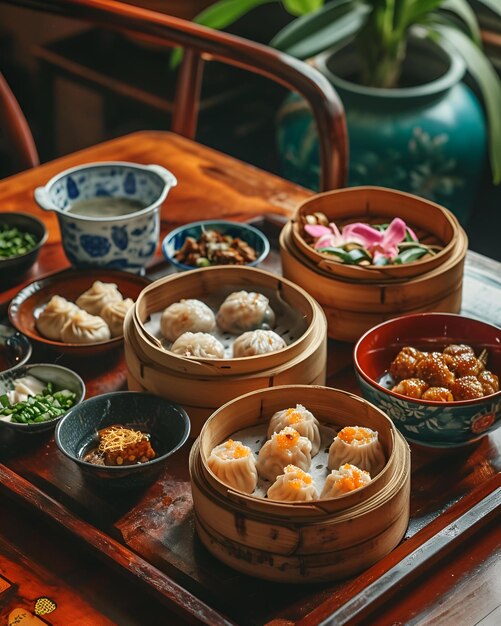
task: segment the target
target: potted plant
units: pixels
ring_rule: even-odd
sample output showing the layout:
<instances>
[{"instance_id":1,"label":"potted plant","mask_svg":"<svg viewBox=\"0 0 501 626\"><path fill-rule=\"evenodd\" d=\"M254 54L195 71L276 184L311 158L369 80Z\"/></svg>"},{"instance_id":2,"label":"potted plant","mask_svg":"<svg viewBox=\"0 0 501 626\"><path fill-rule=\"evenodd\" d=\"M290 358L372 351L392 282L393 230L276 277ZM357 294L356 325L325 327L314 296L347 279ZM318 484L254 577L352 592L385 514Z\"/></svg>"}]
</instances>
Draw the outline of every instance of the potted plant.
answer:
<instances>
[{"instance_id":1,"label":"potted plant","mask_svg":"<svg viewBox=\"0 0 501 626\"><path fill-rule=\"evenodd\" d=\"M466 0L282 0L283 7L296 18L271 39L270 45L302 59L310 59L334 84L345 105L350 142L350 164L349 183L353 185L377 184L418 194L450 207L463 222L467 218L485 162L487 146L494 183L501 183L501 81L481 49L479 28L475 15ZM292 95L280 112L279 142L285 175L310 187L318 186L318 155L314 123L304 103ZM279 0L219 0L197 16L196 22L215 28L224 28L256 6ZM492 11L501 16L500 0L481 0ZM481 96L483 107L471 89L464 83L466 72Z\"/></svg>"}]
</instances>

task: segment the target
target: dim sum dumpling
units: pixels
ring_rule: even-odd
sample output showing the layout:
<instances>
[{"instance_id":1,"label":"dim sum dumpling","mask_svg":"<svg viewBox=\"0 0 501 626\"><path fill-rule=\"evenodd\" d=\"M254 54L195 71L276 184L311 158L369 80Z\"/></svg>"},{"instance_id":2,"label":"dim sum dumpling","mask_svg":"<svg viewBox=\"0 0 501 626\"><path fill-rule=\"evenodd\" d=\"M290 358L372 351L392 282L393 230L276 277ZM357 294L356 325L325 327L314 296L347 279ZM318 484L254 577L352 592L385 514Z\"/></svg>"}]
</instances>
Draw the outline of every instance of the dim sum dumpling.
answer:
<instances>
[{"instance_id":1,"label":"dim sum dumpling","mask_svg":"<svg viewBox=\"0 0 501 626\"><path fill-rule=\"evenodd\" d=\"M184 299L172 304L163 311L160 322L161 333L167 339L173 342L184 333L188 332L195 333L201 332L206 333L213 331L216 325L215 317L213 312L206 304L199 300L193 299Z\"/></svg>"},{"instance_id":2,"label":"dim sum dumpling","mask_svg":"<svg viewBox=\"0 0 501 626\"><path fill-rule=\"evenodd\" d=\"M114 301L107 304L101 309L101 316L109 326L111 337L115 337L123 335L123 325L126 313L134 305L134 301L130 298Z\"/></svg>"},{"instance_id":3,"label":"dim sum dumpling","mask_svg":"<svg viewBox=\"0 0 501 626\"><path fill-rule=\"evenodd\" d=\"M56 341L61 341L61 332L70 315L78 310L78 307L73 303L58 295L54 295L47 304L38 317L35 322L36 327L40 334L49 339Z\"/></svg>"},{"instance_id":4,"label":"dim sum dumpling","mask_svg":"<svg viewBox=\"0 0 501 626\"><path fill-rule=\"evenodd\" d=\"M251 330L260 329L265 329L273 327L275 323L275 315L273 311L270 307L268 298L261 294L242 290L242 291L231 293L224 301L221 305L217 314L217 324L224 331L234 334L240 334Z\"/></svg>"},{"instance_id":5,"label":"dim sum dumpling","mask_svg":"<svg viewBox=\"0 0 501 626\"><path fill-rule=\"evenodd\" d=\"M337 497L361 488L368 484L372 480L369 472L360 469L354 465L346 463L339 467L339 470L332 470L326 480L320 498L330 498Z\"/></svg>"},{"instance_id":6,"label":"dim sum dumpling","mask_svg":"<svg viewBox=\"0 0 501 626\"><path fill-rule=\"evenodd\" d=\"M312 476L294 465L287 465L284 469L284 473L278 476L276 480L267 491L268 499L280 501L310 501L318 498L318 494L313 481Z\"/></svg>"},{"instance_id":7,"label":"dim sum dumpling","mask_svg":"<svg viewBox=\"0 0 501 626\"><path fill-rule=\"evenodd\" d=\"M63 342L79 344L95 343L109 340L111 336L109 327L101 317L92 315L83 310L78 310L71 315L62 330L61 337Z\"/></svg>"},{"instance_id":8,"label":"dim sum dumpling","mask_svg":"<svg viewBox=\"0 0 501 626\"><path fill-rule=\"evenodd\" d=\"M190 332L186 332L176 339L170 350L176 354L189 357L206 358L224 358L224 348L223 344L210 334L201 332L194 333Z\"/></svg>"},{"instance_id":9,"label":"dim sum dumpling","mask_svg":"<svg viewBox=\"0 0 501 626\"><path fill-rule=\"evenodd\" d=\"M311 452L312 444L307 438L303 437L294 429L290 427L287 427L278 433L274 433L270 439L266 441L259 453L257 463L257 469L260 476L265 479L274 481L278 475L282 474L286 465L294 465L306 472L311 466Z\"/></svg>"},{"instance_id":10,"label":"dim sum dumpling","mask_svg":"<svg viewBox=\"0 0 501 626\"><path fill-rule=\"evenodd\" d=\"M295 408L289 408L275 413L272 417L269 424L267 435L269 438L274 432L278 432L288 426L298 431L300 435L309 439L312 444L311 456L315 456L319 451L321 440L318 421L310 411L300 404L297 404Z\"/></svg>"},{"instance_id":11,"label":"dim sum dumpling","mask_svg":"<svg viewBox=\"0 0 501 626\"><path fill-rule=\"evenodd\" d=\"M257 330L245 332L236 339L233 344L233 357L244 357L264 354L285 348L287 345L283 338L273 331L259 329Z\"/></svg>"},{"instance_id":12,"label":"dim sum dumpling","mask_svg":"<svg viewBox=\"0 0 501 626\"><path fill-rule=\"evenodd\" d=\"M342 429L334 439L329 449L328 468L331 470L337 468L346 463L350 463L362 469L367 471L373 476L379 473L385 465L385 458L383 449L379 441L377 432L367 428L356 426L349 426Z\"/></svg>"},{"instance_id":13,"label":"dim sum dumpling","mask_svg":"<svg viewBox=\"0 0 501 626\"><path fill-rule=\"evenodd\" d=\"M77 306L92 315L100 315L101 309L107 304L124 299L122 295L119 291L116 284L112 283L104 283L100 281L95 281L91 287L77 298L76 302Z\"/></svg>"},{"instance_id":14,"label":"dim sum dumpling","mask_svg":"<svg viewBox=\"0 0 501 626\"><path fill-rule=\"evenodd\" d=\"M253 492L256 488L258 475L257 474L255 456L251 449L240 442L229 439L229 440L215 447L211 453L207 460L209 467L216 476L224 483L234 488L249 494Z\"/></svg>"}]
</instances>

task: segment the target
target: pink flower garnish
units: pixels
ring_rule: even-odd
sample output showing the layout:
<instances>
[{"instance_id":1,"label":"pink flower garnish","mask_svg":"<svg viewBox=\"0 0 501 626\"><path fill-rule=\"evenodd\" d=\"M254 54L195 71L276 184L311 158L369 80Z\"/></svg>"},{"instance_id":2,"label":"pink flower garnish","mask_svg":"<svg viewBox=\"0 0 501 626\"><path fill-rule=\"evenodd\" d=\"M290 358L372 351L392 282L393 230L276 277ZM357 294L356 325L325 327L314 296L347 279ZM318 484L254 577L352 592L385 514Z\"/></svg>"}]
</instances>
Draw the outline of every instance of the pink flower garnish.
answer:
<instances>
[{"instance_id":1,"label":"pink flower garnish","mask_svg":"<svg viewBox=\"0 0 501 626\"><path fill-rule=\"evenodd\" d=\"M407 232L417 241L416 235L406 224L402 219L397 217L389 225L385 231L381 231L367 224L359 222L346 225L341 232L334 223L330 223L329 227L318 225L305 225L305 231L315 239L314 248L319 249L329 247L341 247L349 243L356 243L363 246L372 255L374 263L381 257L392 259L398 255L398 244L404 240Z\"/></svg>"}]
</instances>

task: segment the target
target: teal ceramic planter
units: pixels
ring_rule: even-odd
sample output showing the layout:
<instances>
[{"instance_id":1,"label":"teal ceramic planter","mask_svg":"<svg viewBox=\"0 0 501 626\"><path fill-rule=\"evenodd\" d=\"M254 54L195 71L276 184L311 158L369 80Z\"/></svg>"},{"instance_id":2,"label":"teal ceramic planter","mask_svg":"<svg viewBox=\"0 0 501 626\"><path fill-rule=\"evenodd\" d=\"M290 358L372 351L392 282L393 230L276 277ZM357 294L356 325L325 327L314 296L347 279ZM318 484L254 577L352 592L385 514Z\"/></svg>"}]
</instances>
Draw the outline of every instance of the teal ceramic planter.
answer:
<instances>
[{"instance_id":1,"label":"teal ceramic planter","mask_svg":"<svg viewBox=\"0 0 501 626\"><path fill-rule=\"evenodd\" d=\"M367 88L350 81L350 76L357 74L357 59L353 49L346 47L316 59L317 68L327 76L338 92L345 107L349 139L349 186L375 185L393 188L419 195L450 208L464 224L471 211L487 156L487 132L482 108L475 95L462 81L465 71L463 60L428 40L415 39L410 44L402 77L411 86L394 89ZM281 111L278 138L284 176L312 189L318 189L319 173L318 144L314 122L305 104L296 96L290 96Z\"/></svg>"}]
</instances>

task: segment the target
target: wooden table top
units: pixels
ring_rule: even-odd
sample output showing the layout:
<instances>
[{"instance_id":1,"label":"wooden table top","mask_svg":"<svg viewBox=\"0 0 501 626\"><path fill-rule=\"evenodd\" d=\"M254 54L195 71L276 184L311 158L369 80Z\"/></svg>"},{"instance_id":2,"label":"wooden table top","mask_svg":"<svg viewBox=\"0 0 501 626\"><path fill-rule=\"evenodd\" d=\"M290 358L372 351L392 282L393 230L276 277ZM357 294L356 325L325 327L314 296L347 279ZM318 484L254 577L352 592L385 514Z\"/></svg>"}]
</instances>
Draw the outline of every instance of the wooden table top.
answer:
<instances>
[{"instance_id":1,"label":"wooden table top","mask_svg":"<svg viewBox=\"0 0 501 626\"><path fill-rule=\"evenodd\" d=\"M501 431L474 445L455 451L431 451L412 445L411 521L404 540L390 555L356 578L339 583L310 586L271 585L236 573L209 556L194 534L187 462L189 445L177 453L161 479L143 493L110 498L83 481L78 469L58 451L51 436L22 443L0 440L0 490L3 495L0 524L0 615L6 623L69 625L74 624L118 624L175 623L310 625L329 619L328 623L415 624L495 624L501 620L501 547L496 523L499 512ZM43 218L51 234L38 262L22 283L0 292L0 306L5 306L23 284L67 267L55 216L36 208L32 190L60 171L80 163L103 160L124 160L163 165L175 173L180 184L171 192L162 212L162 231L183 222L220 216L242 220L274 213L286 216L310 193L288 182L167 132L147 132L127 136L68 156L0 182L1 210L29 212ZM501 264L469 252L466 267L463 313L491 319L497 315L501 281ZM125 366L122 355L95 364L92 372L81 362L70 365L85 377L88 395L125 387ZM351 364L351 345L329 342L328 384L356 391ZM52 613L35 616L36 599L45 595L58 606ZM155 278L169 271L157 258L149 275ZM270 256L267 267L279 272L279 258L275 249ZM55 357L35 349L32 362ZM271 221L262 222L272 237L277 236Z\"/></svg>"}]
</instances>

